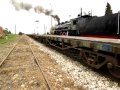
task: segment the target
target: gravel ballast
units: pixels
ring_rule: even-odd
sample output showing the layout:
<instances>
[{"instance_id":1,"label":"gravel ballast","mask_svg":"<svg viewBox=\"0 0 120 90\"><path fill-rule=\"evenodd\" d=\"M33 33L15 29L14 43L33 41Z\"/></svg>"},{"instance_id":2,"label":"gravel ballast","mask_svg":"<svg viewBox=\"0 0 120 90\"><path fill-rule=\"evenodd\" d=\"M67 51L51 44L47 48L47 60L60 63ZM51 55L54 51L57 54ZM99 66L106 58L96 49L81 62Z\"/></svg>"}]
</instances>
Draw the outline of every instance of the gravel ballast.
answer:
<instances>
[{"instance_id":1,"label":"gravel ballast","mask_svg":"<svg viewBox=\"0 0 120 90\"><path fill-rule=\"evenodd\" d=\"M113 81L109 78L104 77L104 76L99 75L99 73L93 71L87 67L86 67L82 65L77 61L75 61L68 57L62 54L57 51L47 47L43 44L39 43L35 41L34 40L34 44L38 45L39 46L39 50L44 51L42 52L48 53L51 58L55 60L55 62L61 66L63 71L70 75L73 80L74 80L74 83L77 87L77 85L84 86L82 87L86 90L120 90L120 84ZM30 41L33 42L33 40Z\"/></svg>"}]
</instances>

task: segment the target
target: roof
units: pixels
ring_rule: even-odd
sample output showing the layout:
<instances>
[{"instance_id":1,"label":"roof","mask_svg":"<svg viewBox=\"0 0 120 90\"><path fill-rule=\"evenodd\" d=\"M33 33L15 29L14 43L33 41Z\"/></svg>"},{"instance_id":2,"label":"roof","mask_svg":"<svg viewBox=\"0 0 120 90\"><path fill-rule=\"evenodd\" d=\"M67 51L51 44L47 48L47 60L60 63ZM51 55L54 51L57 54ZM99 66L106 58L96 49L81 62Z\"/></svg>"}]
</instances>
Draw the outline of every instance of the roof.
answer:
<instances>
[{"instance_id":1,"label":"roof","mask_svg":"<svg viewBox=\"0 0 120 90\"><path fill-rule=\"evenodd\" d=\"M3 29L4 28L0 27L0 34L4 33Z\"/></svg>"}]
</instances>

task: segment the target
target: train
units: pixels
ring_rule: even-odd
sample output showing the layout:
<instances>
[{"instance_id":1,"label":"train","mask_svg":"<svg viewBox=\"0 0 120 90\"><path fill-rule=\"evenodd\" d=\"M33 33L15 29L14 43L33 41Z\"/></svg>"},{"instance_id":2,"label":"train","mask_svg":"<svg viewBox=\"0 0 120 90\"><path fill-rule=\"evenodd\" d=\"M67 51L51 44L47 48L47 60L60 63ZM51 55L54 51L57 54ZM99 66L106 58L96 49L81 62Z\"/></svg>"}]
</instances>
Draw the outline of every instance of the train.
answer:
<instances>
[{"instance_id":1,"label":"train","mask_svg":"<svg viewBox=\"0 0 120 90\"><path fill-rule=\"evenodd\" d=\"M56 25L55 27L54 34L57 35L61 35L76 36L94 37L101 37L105 38L103 37L112 38L119 38L120 33L119 32L119 23L120 25L119 21L120 23L119 13L114 13L116 14L112 14L99 17L97 16L85 15L81 16L83 15L80 16L79 14L77 18L70 19L69 21L66 21Z\"/></svg>"},{"instance_id":2,"label":"train","mask_svg":"<svg viewBox=\"0 0 120 90\"><path fill-rule=\"evenodd\" d=\"M75 49L75 51L79 52L79 60L81 60L89 66L95 69L99 69L103 67L106 67L112 76L118 79L120 79L120 40L118 39L101 38L87 37L73 36L57 35L41 35L29 34L31 35L27 35L42 43L46 44L48 46L52 46L58 48L58 49L63 51L67 49L70 54L69 50L71 50Z\"/></svg>"},{"instance_id":3,"label":"train","mask_svg":"<svg viewBox=\"0 0 120 90\"><path fill-rule=\"evenodd\" d=\"M97 16L88 15L80 16L80 15L76 18L71 19L68 21L64 21L66 22L59 23L55 26L54 35L34 35L36 34L28 35L38 41L39 41L48 45L56 47L62 50L73 49L78 50L79 52L80 60L81 60L89 66L90 66L96 69L99 69L105 66L106 67L107 67L110 74L116 78L120 79L120 40L119 41L120 35L119 26L120 22L119 13L114 13L116 14L112 14L104 16L99 17Z\"/></svg>"}]
</instances>

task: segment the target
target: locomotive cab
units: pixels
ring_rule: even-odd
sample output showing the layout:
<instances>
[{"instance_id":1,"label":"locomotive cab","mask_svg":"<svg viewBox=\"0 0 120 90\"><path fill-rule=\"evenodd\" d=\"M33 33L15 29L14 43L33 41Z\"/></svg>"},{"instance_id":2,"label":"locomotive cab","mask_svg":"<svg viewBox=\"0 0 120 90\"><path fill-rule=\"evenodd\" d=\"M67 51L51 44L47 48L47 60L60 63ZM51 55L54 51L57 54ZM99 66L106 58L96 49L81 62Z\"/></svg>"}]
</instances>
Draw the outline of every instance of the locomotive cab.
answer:
<instances>
[{"instance_id":1,"label":"locomotive cab","mask_svg":"<svg viewBox=\"0 0 120 90\"><path fill-rule=\"evenodd\" d=\"M92 16L88 15L83 15L85 16L80 16L79 18L79 16L76 18L70 20L71 24L71 29L70 34L72 35L79 36L80 35L80 31L81 32L86 29L85 28L86 25L89 21Z\"/></svg>"},{"instance_id":2,"label":"locomotive cab","mask_svg":"<svg viewBox=\"0 0 120 90\"><path fill-rule=\"evenodd\" d=\"M71 19L70 22L71 30L69 31L69 35L74 36L78 35L77 34L76 29L77 31L76 26L78 18L73 18L75 19Z\"/></svg>"},{"instance_id":3,"label":"locomotive cab","mask_svg":"<svg viewBox=\"0 0 120 90\"><path fill-rule=\"evenodd\" d=\"M72 19L70 20L71 24L71 30L76 30L77 18Z\"/></svg>"},{"instance_id":4,"label":"locomotive cab","mask_svg":"<svg viewBox=\"0 0 120 90\"><path fill-rule=\"evenodd\" d=\"M79 16L76 26L78 36L79 35L81 35L85 32L87 24L88 24L93 17L89 15L85 15L80 17Z\"/></svg>"}]
</instances>

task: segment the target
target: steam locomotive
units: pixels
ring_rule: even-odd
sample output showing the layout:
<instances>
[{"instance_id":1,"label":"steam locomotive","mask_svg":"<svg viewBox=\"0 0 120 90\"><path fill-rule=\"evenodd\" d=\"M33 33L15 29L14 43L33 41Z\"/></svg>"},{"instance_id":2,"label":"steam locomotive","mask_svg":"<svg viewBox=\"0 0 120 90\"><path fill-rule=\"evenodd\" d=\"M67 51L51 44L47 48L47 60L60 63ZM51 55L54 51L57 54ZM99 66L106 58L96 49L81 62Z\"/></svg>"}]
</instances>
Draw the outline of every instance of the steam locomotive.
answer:
<instances>
[{"instance_id":1,"label":"steam locomotive","mask_svg":"<svg viewBox=\"0 0 120 90\"><path fill-rule=\"evenodd\" d=\"M119 23L120 25L119 21L120 21L119 17L119 13L114 13L116 14L112 14L104 16L99 17L95 16L88 15L80 16L76 17L78 18L70 19L70 21L63 22L55 26L55 29L54 34L57 35L62 35L77 36L98 37L116 38L118 38L120 33L119 32Z\"/></svg>"}]
</instances>

